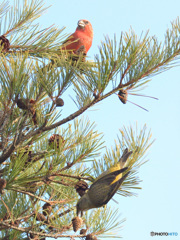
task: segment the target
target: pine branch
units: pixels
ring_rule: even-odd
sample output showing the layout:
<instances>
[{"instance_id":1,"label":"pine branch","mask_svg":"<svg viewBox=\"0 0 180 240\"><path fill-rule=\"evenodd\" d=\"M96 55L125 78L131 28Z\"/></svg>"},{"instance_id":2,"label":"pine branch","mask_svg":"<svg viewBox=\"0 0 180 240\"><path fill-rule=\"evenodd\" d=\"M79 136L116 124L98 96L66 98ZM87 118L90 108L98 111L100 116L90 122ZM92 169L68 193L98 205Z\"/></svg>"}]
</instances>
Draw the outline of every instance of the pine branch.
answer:
<instances>
[{"instance_id":1,"label":"pine branch","mask_svg":"<svg viewBox=\"0 0 180 240\"><path fill-rule=\"evenodd\" d=\"M17 5L13 7L9 10L9 24L8 29L4 34L4 36L14 33L23 29L23 28L27 29L29 26L29 24L39 17L46 9L44 8L43 10L43 1L41 0L33 0L28 3L29 2L25 1L24 0L22 8L20 8L19 3L19 1L17 1Z\"/></svg>"},{"instance_id":2,"label":"pine branch","mask_svg":"<svg viewBox=\"0 0 180 240\"><path fill-rule=\"evenodd\" d=\"M48 233L37 232L30 230L32 227L25 228L13 226L12 224L8 224L8 223L1 222L0 225L1 225L8 228L16 230L21 232L25 232L33 235L40 236L55 238L55 239L60 238L71 238L72 236L72 235L63 234L59 233L58 232L54 234L55 233L50 234L52 233L46 234ZM80 238L80 237L84 237L87 235L83 234L85 235L73 235L73 237Z\"/></svg>"},{"instance_id":3,"label":"pine branch","mask_svg":"<svg viewBox=\"0 0 180 240\"><path fill-rule=\"evenodd\" d=\"M89 216L87 215L86 221L86 225L87 225L89 229L88 230L96 235L102 235L102 237L115 238L119 238L120 233L119 232L122 226L121 226L125 219L121 219L119 214L118 213L117 208L116 211L114 211L110 208L105 207L102 209L96 209L89 214ZM117 229L118 229L117 235L116 233L115 233ZM113 229L113 232L110 231Z\"/></svg>"}]
</instances>

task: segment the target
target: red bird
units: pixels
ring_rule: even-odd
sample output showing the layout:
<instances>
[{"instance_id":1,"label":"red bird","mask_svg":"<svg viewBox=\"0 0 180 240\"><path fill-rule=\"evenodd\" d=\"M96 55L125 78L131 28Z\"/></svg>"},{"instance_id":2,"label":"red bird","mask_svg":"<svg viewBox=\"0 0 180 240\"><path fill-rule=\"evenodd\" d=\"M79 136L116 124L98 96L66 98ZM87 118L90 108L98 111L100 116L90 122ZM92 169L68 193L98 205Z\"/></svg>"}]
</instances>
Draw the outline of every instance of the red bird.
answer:
<instances>
[{"instance_id":1,"label":"red bird","mask_svg":"<svg viewBox=\"0 0 180 240\"><path fill-rule=\"evenodd\" d=\"M79 20L78 23L78 25L75 32L71 35L68 38L64 43L66 45L61 49L64 50L72 51L72 53L77 54L78 52L83 50L83 53L87 54L87 53L90 48L92 44L93 36L93 31L92 26L90 22L86 20Z\"/></svg>"}]
</instances>

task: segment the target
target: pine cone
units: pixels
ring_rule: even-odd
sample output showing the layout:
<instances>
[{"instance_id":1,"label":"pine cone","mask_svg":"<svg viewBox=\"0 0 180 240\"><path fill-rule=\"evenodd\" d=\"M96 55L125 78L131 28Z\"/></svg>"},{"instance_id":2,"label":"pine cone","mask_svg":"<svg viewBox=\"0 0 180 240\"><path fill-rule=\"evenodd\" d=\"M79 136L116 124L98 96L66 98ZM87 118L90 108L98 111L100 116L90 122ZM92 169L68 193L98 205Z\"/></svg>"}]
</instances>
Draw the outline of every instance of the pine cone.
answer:
<instances>
[{"instance_id":1,"label":"pine cone","mask_svg":"<svg viewBox=\"0 0 180 240\"><path fill-rule=\"evenodd\" d=\"M88 234L85 239L86 240L97 240L97 237L92 234Z\"/></svg>"},{"instance_id":2,"label":"pine cone","mask_svg":"<svg viewBox=\"0 0 180 240\"><path fill-rule=\"evenodd\" d=\"M53 148L54 148L54 144L57 148L58 150L59 147L60 140L62 144L63 143L65 142L65 141L62 136L61 136L58 134L54 134L50 137L49 141L49 145Z\"/></svg>"},{"instance_id":3,"label":"pine cone","mask_svg":"<svg viewBox=\"0 0 180 240\"><path fill-rule=\"evenodd\" d=\"M82 218L78 217L76 217L72 219L73 228L74 232L78 231L79 227L80 228L82 224Z\"/></svg>"},{"instance_id":4,"label":"pine cone","mask_svg":"<svg viewBox=\"0 0 180 240\"><path fill-rule=\"evenodd\" d=\"M37 221L46 221L46 217L42 214L41 213L37 213L36 218Z\"/></svg>"},{"instance_id":5,"label":"pine cone","mask_svg":"<svg viewBox=\"0 0 180 240\"><path fill-rule=\"evenodd\" d=\"M127 100L128 94L127 90L123 90L123 89L118 92L118 93L120 101L124 104L126 104Z\"/></svg>"},{"instance_id":6,"label":"pine cone","mask_svg":"<svg viewBox=\"0 0 180 240\"><path fill-rule=\"evenodd\" d=\"M83 235L87 233L87 229L81 229L80 232L80 234L84 234Z\"/></svg>"},{"instance_id":7,"label":"pine cone","mask_svg":"<svg viewBox=\"0 0 180 240\"><path fill-rule=\"evenodd\" d=\"M5 188L7 183L5 179L0 178L0 192L1 194L4 188Z\"/></svg>"},{"instance_id":8,"label":"pine cone","mask_svg":"<svg viewBox=\"0 0 180 240\"><path fill-rule=\"evenodd\" d=\"M9 40L3 35L1 35L0 38L0 45L3 46L2 52L7 52L9 50L10 46Z\"/></svg>"},{"instance_id":9,"label":"pine cone","mask_svg":"<svg viewBox=\"0 0 180 240\"><path fill-rule=\"evenodd\" d=\"M46 216L50 214L52 210L52 207L50 203L45 203L43 206L43 215Z\"/></svg>"},{"instance_id":10,"label":"pine cone","mask_svg":"<svg viewBox=\"0 0 180 240\"><path fill-rule=\"evenodd\" d=\"M56 107L61 107L65 104L64 103L63 99L59 98L57 98L56 101Z\"/></svg>"},{"instance_id":11,"label":"pine cone","mask_svg":"<svg viewBox=\"0 0 180 240\"><path fill-rule=\"evenodd\" d=\"M85 192L88 188L88 184L84 181L83 180L79 180L76 184L75 186L76 192L78 192L80 196L83 196Z\"/></svg>"},{"instance_id":12,"label":"pine cone","mask_svg":"<svg viewBox=\"0 0 180 240\"><path fill-rule=\"evenodd\" d=\"M16 102L17 106L21 109L26 110L28 109L28 105L29 99L18 99Z\"/></svg>"},{"instance_id":13,"label":"pine cone","mask_svg":"<svg viewBox=\"0 0 180 240\"><path fill-rule=\"evenodd\" d=\"M16 104L17 102L17 106L21 109L25 110L29 110L31 112L32 116L33 123L36 125L37 123L37 119L35 105L36 101L34 99L30 99L30 100L26 98L24 99L17 99Z\"/></svg>"}]
</instances>

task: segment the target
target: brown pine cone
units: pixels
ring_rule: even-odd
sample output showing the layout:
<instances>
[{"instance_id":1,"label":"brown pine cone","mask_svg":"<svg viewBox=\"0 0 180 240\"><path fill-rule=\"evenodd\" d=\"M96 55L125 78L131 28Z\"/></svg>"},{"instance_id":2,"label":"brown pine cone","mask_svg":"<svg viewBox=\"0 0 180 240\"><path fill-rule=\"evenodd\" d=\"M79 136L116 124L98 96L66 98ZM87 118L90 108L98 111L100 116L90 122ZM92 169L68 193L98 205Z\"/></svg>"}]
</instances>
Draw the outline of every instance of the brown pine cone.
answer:
<instances>
[{"instance_id":1,"label":"brown pine cone","mask_svg":"<svg viewBox=\"0 0 180 240\"><path fill-rule=\"evenodd\" d=\"M42 214L41 213L37 213L36 218L37 221L46 221L46 217Z\"/></svg>"},{"instance_id":2,"label":"brown pine cone","mask_svg":"<svg viewBox=\"0 0 180 240\"><path fill-rule=\"evenodd\" d=\"M34 99L30 99L30 100L27 98L20 98L16 100L16 103L19 108L24 110L28 110L28 109L32 112L33 112L36 101Z\"/></svg>"},{"instance_id":3,"label":"brown pine cone","mask_svg":"<svg viewBox=\"0 0 180 240\"><path fill-rule=\"evenodd\" d=\"M7 183L5 179L0 178L0 192L2 195L3 192L4 187L5 188Z\"/></svg>"},{"instance_id":4,"label":"brown pine cone","mask_svg":"<svg viewBox=\"0 0 180 240\"><path fill-rule=\"evenodd\" d=\"M72 219L73 228L74 232L79 231L77 230L81 227L83 220L82 222L82 218L78 217L76 217Z\"/></svg>"},{"instance_id":5,"label":"brown pine cone","mask_svg":"<svg viewBox=\"0 0 180 240\"><path fill-rule=\"evenodd\" d=\"M63 137L58 134L54 134L50 137L49 142L49 146L53 148L56 146L58 150L60 142L63 144L65 141Z\"/></svg>"},{"instance_id":6,"label":"brown pine cone","mask_svg":"<svg viewBox=\"0 0 180 240\"><path fill-rule=\"evenodd\" d=\"M35 106L36 101L34 99L30 99L30 100L26 98L24 99L17 99L16 102L17 106L21 109L25 110L29 110L32 115L32 119L35 126L37 123L37 118Z\"/></svg>"},{"instance_id":7,"label":"brown pine cone","mask_svg":"<svg viewBox=\"0 0 180 240\"><path fill-rule=\"evenodd\" d=\"M45 203L43 206L43 215L46 216L50 214L52 210L52 207L50 203Z\"/></svg>"},{"instance_id":8,"label":"brown pine cone","mask_svg":"<svg viewBox=\"0 0 180 240\"><path fill-rule=\"evenodd\" d=\"M88 234L85 239L86 240L97 240L97 237L92 234Z\"/></svg>"},{"instance_id":9,"label":"brown pine cone","mask_svg":"<svg viewBox=\"0 0 180 240\"><path fill-rule=\"evenodd\" d=\"M16 103L19 108L25 110L29 109L28 108L29 99L21 99L21 98L17 100Z\"/></svg>"},{"instance_id":10,"label":"brown pine cone","mask_svg":"<svg viewBox=\"0 0 180 240\"><path fill-rule=\"evenodd\" d=\"M122 103L125 104L126 104L127 100L128 94L127 90L125 90L121 89L118 93L119 98Z\"/></svg>"},{"instance_id":11,"label":"brown pine cone","mask_svg":"<svg viewBox=\"0 0 180 240\"><path fill-rule=\"evenodd\" d=\"M7 52L9 50L10 46L9 40L3 35L1 35L0 38L0 45L3 46L2 52Z\"/></svg>"},{"instance_id":12,"label":"brown pine cone","mask_svg":"<svg viewBox=\"0 0 180 240\"><path fill-rule=\"evenodd\" d=\"M61 107L65 104L64 103L63 99L59 98L57 98L56 101L56 107Z\"/></svg>"},{"instance_id":13,"label":"brown pine cone","mask_svg":"<svg viewBox=\"0 0 180 240\"><path fill-rule=\"evenodd\" d=\"M86 234L87 230L88 229L81 229L80 232L80 234L84 234L82 235Z\"/></svg>"},{"instance_id":14,"label":"brown pine cone","mask_svg":"<svg viewBox=\"0 0 180 240\"><path fill-rule=\"evenodd\" d=\"M85 192L88 188L88 184L84 181L83 180L79 180L76 184L75 186L76 192L78 192L80 196L83 196Z\"/></svg>"}]
</instances>

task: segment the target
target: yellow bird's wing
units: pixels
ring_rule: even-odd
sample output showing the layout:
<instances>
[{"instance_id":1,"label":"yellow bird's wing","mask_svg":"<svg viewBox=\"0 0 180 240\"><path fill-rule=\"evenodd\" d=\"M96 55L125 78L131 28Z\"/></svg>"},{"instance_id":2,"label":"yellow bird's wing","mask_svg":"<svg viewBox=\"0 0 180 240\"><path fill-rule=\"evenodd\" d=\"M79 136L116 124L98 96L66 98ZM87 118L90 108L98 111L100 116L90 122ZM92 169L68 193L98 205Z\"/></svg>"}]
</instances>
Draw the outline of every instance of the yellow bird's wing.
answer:
<instances>
[{"instance_id":1,"label":"yellow bird's wing","mask_svg":"<svg viewBox=\"0 0 180 240\"><path fill-rule=\"evenodd\" d=\"M130 171L128 172L120 179L116 182L115 181L112 185L111 183L110 192L109 191L108 195L104 203L105 204L107 204L110 199L112 198L119 188L128 175L129 175Z\"/></svg>"},{"instance_id":2,"label":"yellow bird's wing","mask_svg":"<svg viewBox=\"0 0 180 240\"><path fill-rule=\"evenodd\" d=\"M94 181L94 183L101 178L105 176L109 173L117 171L121 169L125 166L126 162L129 157L133 152L128 150L128 148L126 148L123 153L120 159L119 158L119 162L115 165L111 167L107 170L105 171L97 177ZM121 175L123 174L119 175L119 179L123 176Z\"/></svg>"},{"instance_id":3,"label":"yellow bird's wing","mask_svg":"<svg viewBox=\"0 0 180 240\"><path fill-rule=\"evenodd\" d=\"M129 172L119 179L119 175L121 174L128 169L127 167L116 171L112 172L104 176L92 184L88 192L87 191L88 196L94 207L100 207L104 205L111 199L118 189L126 177L128 176Z\"/></svg>"}]
</instances>

